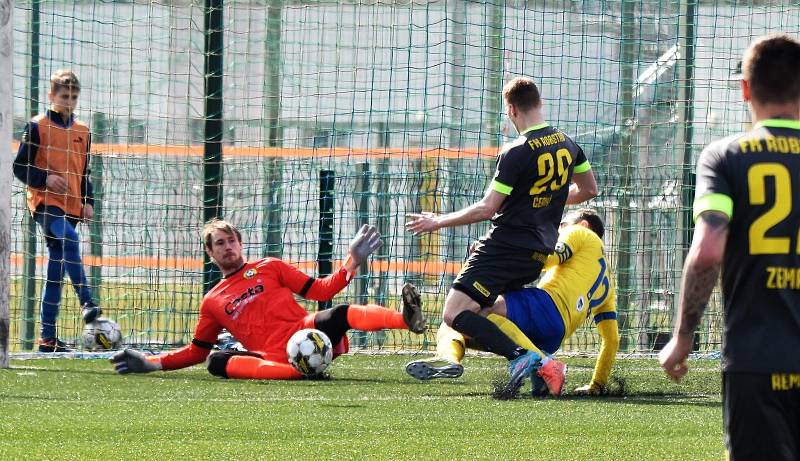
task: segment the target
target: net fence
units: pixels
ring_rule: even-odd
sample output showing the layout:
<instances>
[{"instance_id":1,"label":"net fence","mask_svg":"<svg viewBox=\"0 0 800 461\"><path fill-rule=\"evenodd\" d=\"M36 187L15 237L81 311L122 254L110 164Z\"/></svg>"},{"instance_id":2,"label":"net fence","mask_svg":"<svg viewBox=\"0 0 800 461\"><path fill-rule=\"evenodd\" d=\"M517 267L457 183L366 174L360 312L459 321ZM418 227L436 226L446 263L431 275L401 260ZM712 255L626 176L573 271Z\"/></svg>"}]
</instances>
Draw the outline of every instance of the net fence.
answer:
<instances>
[{"instance_id":1,"label":"net fence","mask_svg":"<svg viewBox=\"0 0 800 461\"><path fill-rule=\"evenodd\" d=\"M14 119L17 141L30 115L46 111L49 74L62 67L74 70L83 83L78 114L92 129L92 174L97 202L94 220L80 226L82 252L97 299L107 315L120 323L128 343L161 350L190 342L203 292L203 252L198 233L205 216L204 184L209 180L203 145L208 138L206 110L211 98L222 96L222 215L242 228L246 257L279 256L313 275L319 272L321 176L335 178L324 187L333 197L333 263L345 257L348 241L363 221L376 224L387 242L358 277L337 299L397 306L399 289L406 280L419 285L432 328L422 337L398 332L352 333L351 344L363 350L431 350L446 294L471 241L487 230L486 222L415 237L403 230L407 212L457 210L479 199L491 178L497 149L516 134L503 113L500 91L504 82L516 75L534 76L543 94L547 121L570 134L583 146L596 174L601 194L590 203L606 218L608 259L617 284L623 352L652 352L666 342L672 323L683 257L688 245L694 162L705 142L746 128L747 112L739 97L736 77L738 58L754 36L777 30L800 34L800 7L793 1L706 1L630 0L608 1L347 1L206 1L26 1L14 2ZM12 287L12 350L29 350L35 343L46 253L41 235L26 219L23 185L15 181L13 192ZM206 40L211 29L222 33L222 93L209 95L206 83ZM57 331L67 343L79 344L82 327L77 301L67 281ZM720 349L721 313L716 295L697 338L700 351ZM593 352L600 339L588 323L563 348L568 351ZM207 25L208 2L220 4L220 22Z\"/></svg>"}]
</instances>

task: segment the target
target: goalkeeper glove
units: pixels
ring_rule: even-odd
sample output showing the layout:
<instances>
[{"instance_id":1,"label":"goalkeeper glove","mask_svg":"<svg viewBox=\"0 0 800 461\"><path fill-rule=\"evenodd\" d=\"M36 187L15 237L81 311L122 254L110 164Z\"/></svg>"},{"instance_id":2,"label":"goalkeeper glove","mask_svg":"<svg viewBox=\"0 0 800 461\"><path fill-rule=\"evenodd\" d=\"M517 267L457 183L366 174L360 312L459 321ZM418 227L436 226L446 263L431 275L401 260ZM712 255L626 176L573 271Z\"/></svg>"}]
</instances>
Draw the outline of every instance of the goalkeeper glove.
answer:
<instances>
[{"instance_id":1,"label":"goalkeeper glove","mask_svg":"<svg viewBox=\"0 0 800 461\"><path fill-rule=\"evenodd\" d=\"M586 385L577 388L573 391L577 395L588 395L595 396L602 395L606 392L603 386L594 382L590 384Z\"/></svg>"},{"instance_id":2,"label":"goalkeeper glove","mask_svg":"<svg viewBox=\"0 0 800 461\"><path fill-rule=\"evenodd\" d=\"M349 245L349 259L355 267L359 266L367 260L368 256L383 245L381 237L375 226L364 224L351 241Z\"/></svg>"},{"instance_id":3,"label":"goalkeeper glove","mask_svg":"<svg viewBox=\"0 0 800 461\"><path fill-rule=\"evenodd\" d=\"M136 373L146 373L163 369L161 363L148 361L146 357L143 353L130 349L126 349L116 353L110 358L110 362L114 364L116 370L119 374Z\"/></svg>"}]
</instances>

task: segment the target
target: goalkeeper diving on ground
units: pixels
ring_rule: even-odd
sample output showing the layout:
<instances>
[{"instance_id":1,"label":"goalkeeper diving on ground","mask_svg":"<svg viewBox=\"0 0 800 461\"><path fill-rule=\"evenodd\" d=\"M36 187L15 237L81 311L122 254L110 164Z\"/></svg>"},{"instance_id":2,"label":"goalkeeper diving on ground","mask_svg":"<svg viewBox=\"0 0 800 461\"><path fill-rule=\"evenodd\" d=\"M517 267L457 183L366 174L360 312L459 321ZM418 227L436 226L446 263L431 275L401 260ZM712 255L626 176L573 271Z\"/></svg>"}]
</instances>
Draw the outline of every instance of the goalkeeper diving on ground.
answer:
<instances>
[{"instance_id":1,"label":"goalkeeper diving on ground","mask_svg":"<svg viewBox=\"0 0 800 461\"><path fill-rule=\"evenodd\" d=\"M223 279L205 295L201 303L199 317L191 344L174 351L156 356L149 356L131 349L120 351L110 359L118 373L144 373L160 370L174 370L202 363L208 356L208 369L211 374L226 378L249 379L299 379L303 375L287 361L286 343L297 330L315 328L327 334L334 346L334 357L348 350L346 333L350 328L368 331L387 329L407 329L418 334L424 332L426 326L419 295L413 285L407 284L402 289L403 308L401 312L375 305L340 304L330 309L309 313L295 301L294 294L310 300L327 301L347 286L359 266L367 260L368 256L382 245L381 237L374 226L364 225L350 242L348 257L339 271L324 278L310 277L286 262L270 257L248 262L243 259L241 233L234 225L222 220L211 220L203 227L202 234L205 251L223 274ZM248 351L211 351L222 328L235 336Z\"/></svg>"},{"instance_id":2,"label":"goalkeeper diving on ground","mask_svg":"<svg viewBox=\"0 0 800 461\"><path fill-rule=\"evenodd\" d=\"M481 315L485 316L520 346L539 354L542 358L540 367L553 360L558 366L549 367L557 373L532 373L532 394L539 395L548 391L553 395L560 395L566 376L566 367L551 357L588 317L594 321L602 342L591 382L574 390L579 394L598 395L604 393L619 344L619 340L614 285L605 259L603 241L604 223L594 210L582 209L565 215L560 224L559 236L554 253L549 256L544 267L545 272L536 287L507 292L499 298L493 306L481 310ZM464 372L462 361L466 347L474 347L470 340L443 323L437 333L437 355L430 359L413 361L406 365L406 372L416 379L457 378Z\"/></svg>"}]
</instances>

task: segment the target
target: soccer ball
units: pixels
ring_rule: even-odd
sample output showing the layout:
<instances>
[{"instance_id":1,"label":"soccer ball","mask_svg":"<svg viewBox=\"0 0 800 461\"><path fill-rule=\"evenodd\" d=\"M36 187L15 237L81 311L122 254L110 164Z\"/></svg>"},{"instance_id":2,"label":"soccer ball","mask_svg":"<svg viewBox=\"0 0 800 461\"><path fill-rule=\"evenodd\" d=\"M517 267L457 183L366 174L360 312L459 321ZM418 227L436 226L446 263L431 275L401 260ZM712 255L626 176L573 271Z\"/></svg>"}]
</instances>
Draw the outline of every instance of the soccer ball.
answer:
<instances>
[{"instance_id":1,"label":"soccer ball","mask_svg":"<svg viewBox=\"0 0 800 461\"><path fill-rule=\"evenodd\" d=\"M313 376L322 373L332 361L332 345L330 340L326 334L321 331L314 329L303 329L294 333L287 343L287 354L289 363L293 365L299 372L306 376Z\"/></svg>"},{"instance_id":2,"label":"soccer ball","mask_svg":"<svg viewBox=\"0 0 800 461\"><path fill-rule=\"evenodd\" d=\"M99 350L107 350L116 349L120 347L122 343L122 334L119 325L113 320L106 318L99 318L85 325L83 335L84 348L94 351Z\"/></svg>"}]
</instances>

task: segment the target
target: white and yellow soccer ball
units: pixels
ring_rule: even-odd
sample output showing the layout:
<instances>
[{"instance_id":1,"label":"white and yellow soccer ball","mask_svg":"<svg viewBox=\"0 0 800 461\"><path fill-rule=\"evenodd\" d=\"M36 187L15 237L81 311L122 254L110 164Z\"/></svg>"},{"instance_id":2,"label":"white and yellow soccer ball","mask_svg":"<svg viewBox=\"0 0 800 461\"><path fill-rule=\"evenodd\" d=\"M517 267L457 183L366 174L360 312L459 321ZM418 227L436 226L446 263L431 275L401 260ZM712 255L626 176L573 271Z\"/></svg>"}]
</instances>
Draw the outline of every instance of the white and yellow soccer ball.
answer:
<instances>
[{"instance_id":1,"label":"white and yellow soccer ball","mask_svg":"<svg viewBox=\"0 0 800 461\"><path fill-rule=\"evenodd\" d=\"M93 351L97 351L118 349L122 344L122 334L119 325L113 320L106 318L99 318L85 325L83 333L83 340L85 349Z\"/></svg>"},{"instance_id":2,"label":"white and yellow soccer ball","mask_svg":"<svg viewBox=\"0 0 800 461\"><path fill-rule=\"evenodd\" d=\"M313 376L318 375L324 371L332 361L333 348L329 337L321 331L316 329L303 329L294 333L287 343L286 349L289 363L293 365L297 370L305 376Z\"/></svg>"}]
</instances>

